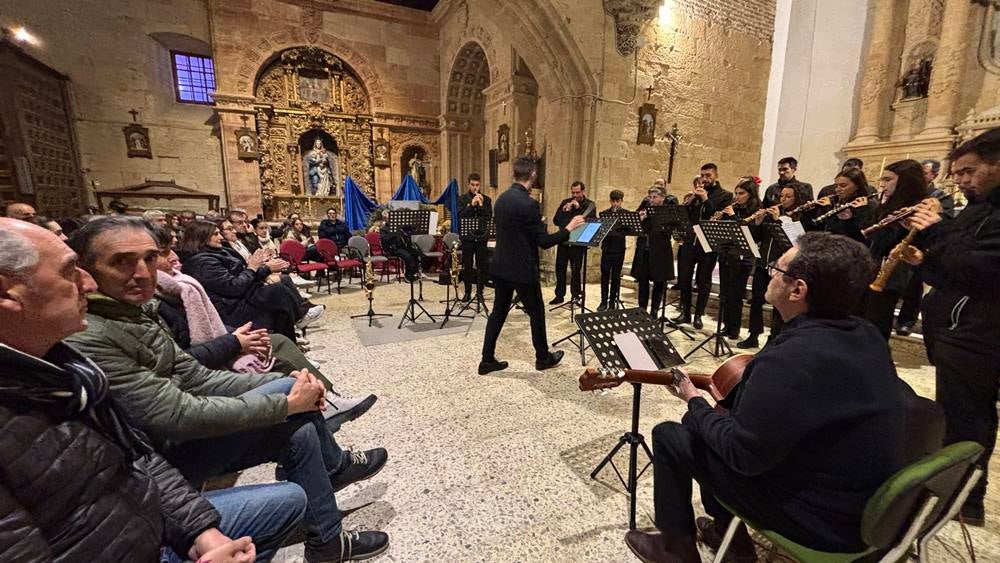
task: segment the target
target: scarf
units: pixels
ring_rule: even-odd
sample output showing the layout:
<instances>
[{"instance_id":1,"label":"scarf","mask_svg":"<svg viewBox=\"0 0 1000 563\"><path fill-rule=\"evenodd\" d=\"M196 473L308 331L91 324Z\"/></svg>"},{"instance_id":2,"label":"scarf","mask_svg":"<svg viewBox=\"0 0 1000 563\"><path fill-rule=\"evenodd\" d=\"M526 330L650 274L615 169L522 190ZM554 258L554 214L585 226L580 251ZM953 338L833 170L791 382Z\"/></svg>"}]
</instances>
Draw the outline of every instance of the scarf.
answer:
<instances>
[{"instance_id":1,"label":"scarf","mask_svg":"<svg viewBox=\"0 0 1000 563\"><path fill-rule=\"evenodd\" d=\"M179 299L184 309L192 346L229 334L218 312L201 284L193 277L177 272L172 275L158 270L157 275L157 287L165 294ZM273 357L262 360L251 354L241 354L232 364L233 370L242 373L268 373L275 362Z\"/></svg>"},{"instance_id":2,"label":"scarf","mask_svg":"<svg viewBox=\"0 0 1000 563\"><path fill-rule=\"evenodd\" d=\"M98 366L65 344L58 343L40 359L0 343L0 399L17 409L30 405L42 409L63 420L81 418L90 426L120 447L130 463L154 452L145 435L131 426L127 416L108 395L109 383L106 376Z\"/></svg>"}]
</instances>

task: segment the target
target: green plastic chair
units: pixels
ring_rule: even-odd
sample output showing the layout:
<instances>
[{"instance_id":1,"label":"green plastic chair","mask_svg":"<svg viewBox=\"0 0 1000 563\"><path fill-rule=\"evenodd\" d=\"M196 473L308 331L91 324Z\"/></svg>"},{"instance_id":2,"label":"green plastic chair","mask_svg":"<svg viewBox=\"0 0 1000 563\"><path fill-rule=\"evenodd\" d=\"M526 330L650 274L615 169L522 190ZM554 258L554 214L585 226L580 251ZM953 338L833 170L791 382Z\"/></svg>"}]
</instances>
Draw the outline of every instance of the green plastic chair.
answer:
<instances>
[{"instance_id":1,"label":"green plastic chair","mask_svg":"<svg viewBox=\"0 0 1000 563\"><path fill-rule=\"evenodd\" d=\"M862 518L861 537L869 547L857 553L834 553L818 551L790 540L778 533L744 519L732 511L734 516L714 559L715 563L721 563L741 521L797 560L806 563L844 563L862 561L896 562L905 559L914 542L918 542L920 562L926 561L928 542L958 513L974 485L980 478L983 470L975 465L984 449L975 442L966 441L950 445L899 471L881 486L867 503Z\"/></svg>"}]
</instances>

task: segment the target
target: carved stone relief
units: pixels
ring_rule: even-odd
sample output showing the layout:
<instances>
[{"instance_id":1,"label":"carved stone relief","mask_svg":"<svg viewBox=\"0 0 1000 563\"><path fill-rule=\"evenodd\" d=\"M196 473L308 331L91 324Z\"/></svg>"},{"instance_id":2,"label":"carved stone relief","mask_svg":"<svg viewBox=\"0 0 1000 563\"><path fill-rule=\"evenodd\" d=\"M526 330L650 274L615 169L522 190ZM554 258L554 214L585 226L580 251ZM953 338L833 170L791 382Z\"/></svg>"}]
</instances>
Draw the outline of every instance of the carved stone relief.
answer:
<instances>
[{"instance_id":1,"label":"carved stone relief","mask_svg":"<svg viewBox=\"0 0 1000 563\"><path fill-rule=\"evenodd\" d=\"M616 45L618 53L623 56L630 56L636 51L638 38L644 25L653 18L657 8L663 3L658 0L604 0L605 11L615 19Z\"/></svg>"}]
</instances>

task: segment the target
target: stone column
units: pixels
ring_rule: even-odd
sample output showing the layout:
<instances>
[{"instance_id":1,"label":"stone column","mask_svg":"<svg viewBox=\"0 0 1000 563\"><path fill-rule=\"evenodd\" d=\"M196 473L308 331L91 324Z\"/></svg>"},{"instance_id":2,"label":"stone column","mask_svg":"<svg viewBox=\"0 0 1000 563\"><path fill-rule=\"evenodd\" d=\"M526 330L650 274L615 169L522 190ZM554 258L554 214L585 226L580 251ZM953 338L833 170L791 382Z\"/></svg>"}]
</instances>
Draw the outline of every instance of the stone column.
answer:
<instances>
[{"instance_id":1,"label":"stone column","mask_svg":"<svg viewBox=\"0 0 1000 563\"><path fill-rule=\"evenodd\" d=\"M864 143L876 141L881 135L886 111L888 110L895 87L889 79L890 68L893 63L893 48L895 0L873 0L874 4L871 27L871 38L865 58L863 78L861 84L857 132L853 143Z\"/></svg>"},{"instance_id":2,"label":"stone column","mask_svg":"<svg viewBox=\"0 0 1000 563\"><path fill-rule=\"evenodd\" d=\"M971 1L965 0L946 0L943 18L943 24L930 81L926 124L921 137L939 137L952 135L956 124L961 85L964 75L966 56L970 47L970 17L975 9Z\"/></svg>"}]
</instances>

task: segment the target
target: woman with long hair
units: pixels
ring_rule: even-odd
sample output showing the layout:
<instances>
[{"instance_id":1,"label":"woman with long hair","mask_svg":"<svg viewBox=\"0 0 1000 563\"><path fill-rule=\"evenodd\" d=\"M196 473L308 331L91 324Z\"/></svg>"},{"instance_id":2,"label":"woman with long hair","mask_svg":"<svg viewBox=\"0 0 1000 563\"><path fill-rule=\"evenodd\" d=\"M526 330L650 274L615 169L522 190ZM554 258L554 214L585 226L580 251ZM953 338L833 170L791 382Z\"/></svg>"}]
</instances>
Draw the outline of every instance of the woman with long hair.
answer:
<instances>
[{"instance_id":1,"label":"woman with long hair","mask_svg":"<svg viewBox=\"0 0 1000 563\"><path fill-rule=\"evenodd\" d=\"M846 236L865 244L865 238L861 231L872 224L876 205L875 199L868 197L866 177L861 169L855 168L845 168L835 177L835 195L830 206L820 207L817 213L817 217L839 206L851 205L838 213L818 223L814 223L816 229Z\"/></svg>"},{"instance_id":2,"label":"woman with long hair","mask_svg":"<svg viewBox=\"0 0 1000 563\"><path fill-rule=\"evenodd\" d=\"M724 306L722 313L722 333L734 341L739 338L742 321L742 310L745 297L747 282L754 265L754 257L743 257L739 259L726 258L720 255L720 292ZM762 204L758 195L759 185L751 178L747 178L735 187L733 203L721 211L721 220L742 222L760 209ZM756 243L760 244L760 226L751 225L751 233Z\"/></svg>"},{"instance_id":3,"label":"woman with long hair","mask_svg":"<svg viewBox=\"0 0 1000 563\"><path fill-rule=\"evenodd\" d=\"M886 166L879 181L880 195L881 202L875 212L875 220L878 221L903 208L915 205L927 197L927 184L922 165L915 160L902 160ZM912 268L901 260L883 290L879 292L869 290L864 301L864 316L877 327L887 341L890 337L896 305L907 287L913 274ZM908 232L900 221L871 234L867 241L877 264L886 259L894 247L905 238Z\"/></svg>"},{"instance_id":4,"label":"woman with long hair","mask_svg":"<svg viewBox=\"0 0 1000 563\"><path fill-rule=\"evenodd\" d=\"M223 236L216 224L205 221L195 221L186 228L184 238L177 252L182 262L182 272L198 280L217 309L225 324L232 326L240 326L251 321L255 328L264 328L281 334L294 341L296 326L302 328L316 321L323 313L322 306L305 307L295 291L283 283L267 283L269 277L288 267L288 262L277 258L265 258L258 254L252 255L248 263L233 251L222 246Z\"/></svg>"}]
</instances>

